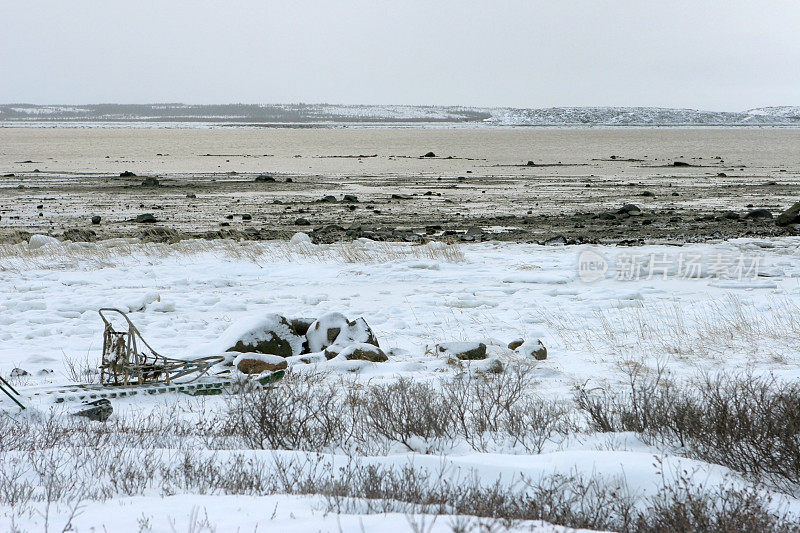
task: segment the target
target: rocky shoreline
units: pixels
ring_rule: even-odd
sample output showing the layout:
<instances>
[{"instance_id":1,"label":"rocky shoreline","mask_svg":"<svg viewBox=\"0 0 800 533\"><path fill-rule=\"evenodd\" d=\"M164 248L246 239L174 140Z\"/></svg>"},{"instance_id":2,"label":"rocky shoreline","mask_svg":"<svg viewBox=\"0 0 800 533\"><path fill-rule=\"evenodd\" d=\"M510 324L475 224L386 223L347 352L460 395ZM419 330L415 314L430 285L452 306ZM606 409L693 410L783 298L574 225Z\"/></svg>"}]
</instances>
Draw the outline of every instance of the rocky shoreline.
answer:
<instances>
[{"instance_id":1,"label":"rocky shoreline","mask_svg":"<svg viewBox=\"0 0 800 533\"><path fill-rule=\"evenodd\" d=\"M176 180L148 176L143 179L130 173L118 179L141 179L141 184L103 193L124 198L127 205L147 197L148 204L140 202L134 214L120 213L81 204L80 196L61 195L51 187L45 188L55 204L24 205L24 195L20 194L17 202L6 203L0 218L0 243L11 244L28 240L33 234L46 234L65 241L88 242L120 237L137 238L145 242L173 243L186 239L285 240L297 232L306 232L314 243L330 243L365 238L378 241L422 243L430 241L458 242L504 241L546 244L602 244L635 245L646 243L668 243L677 244L747 237L773 237L800 234L800 204L761 207L750 203L737 208L687 207L668 201L681 193L645 190L638 194L646 204L623 202L633 196L624 193L609 207L553 213L528 210L523 214L502 213L504 206L488 204L473 206L470 199L446 204L461 210L429 208L445 203L440 199L455 190L402 193L380 192L362 201L354 194L320 188L324 192L340 192L336 194L324 194L317 199L293 198L285 189L298 182L301 187L308 187L302 177L276 179L262 175L251 178L253 185L277 185L275 195L285 198L259 205L254 200L242 206L241 191L228 191L229 198L209 205L211 182L201 182L192 188L191 178L182 178L183 184L171 183ZM763 186L783 196L794 192L795 185L773 183ZM218 189L236 189L248 182L226 180ZM24 218L14 213L20 209L28 208L33 224L21 222ZM653 203L666 196L665 207L653 207ZM178 194L189 188L203 192ZM43 225L33 217L44 218L50 216ZM201 212L201 217L192 217L194 208ZM67 202L74 213L61 209ZM550 202L559 202L554 194ZM254 191L259 197L264 191Z\"/></svg>"},{"instance_id":2,"label":"rocky shoreline","mask_svg":"<svg viewBox=\"0 0 800 533\"><path fill-rule=\"evenodd\" d=\"M418 243L433 240L449 242L505 241L550 244L596 244L687 243L747 237L773 237L798 234L797 216L777 218L800 200L800 130L572 130L550 131L522 130L341 130L272 131L132 130L41 130L0 130L0 143L6 147L0 158L0 243L21 242L38 233L77 242L124 237L157 242L174 242L185 239L281 240L303 231L316 243L369 239Z\"/></svg>"}]
</instances>

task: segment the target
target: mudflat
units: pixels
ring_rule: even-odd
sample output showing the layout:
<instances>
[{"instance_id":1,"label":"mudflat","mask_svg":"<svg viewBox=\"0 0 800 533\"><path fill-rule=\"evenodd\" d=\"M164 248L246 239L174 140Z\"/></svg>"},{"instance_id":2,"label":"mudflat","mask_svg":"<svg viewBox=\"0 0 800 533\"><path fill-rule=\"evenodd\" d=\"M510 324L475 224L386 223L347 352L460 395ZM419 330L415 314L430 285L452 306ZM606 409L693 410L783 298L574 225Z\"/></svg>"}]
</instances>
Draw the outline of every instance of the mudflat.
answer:
<instances>
[{"instance_id":1,"label":"mudflat","mask_svg":"<svg viewBox=\"0 0 800 533\"><path fill-rule=\"evenodd\" d=\"M0 241L15 242L37 232L78 241L128 236L156 240L174 240L186 237L266 239L286 238L298 231L308 232L317 243L364 237L382 240L510 240L524 242L610 243L675 242L798 233L796 226L778 227L772 218L800 199L800 129L689 129L685 128L609 129L232 128L198 129L0 128Z\"/></svg>"}]
</instances>

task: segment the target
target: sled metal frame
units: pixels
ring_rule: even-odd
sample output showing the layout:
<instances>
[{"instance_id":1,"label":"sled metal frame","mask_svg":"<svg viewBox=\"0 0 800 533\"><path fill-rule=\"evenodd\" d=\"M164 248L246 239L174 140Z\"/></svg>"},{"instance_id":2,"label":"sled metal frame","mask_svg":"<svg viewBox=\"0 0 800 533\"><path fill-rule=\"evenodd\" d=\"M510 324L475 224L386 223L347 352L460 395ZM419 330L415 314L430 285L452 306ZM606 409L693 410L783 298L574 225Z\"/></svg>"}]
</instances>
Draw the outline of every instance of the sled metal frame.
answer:
<instances>
[{"instance_id":1,"label":"sled metal frame","mask_svg":"<svg viewBox=\"0 0 800 533\"><path fill-rule=\"evenodd\" d=\"M100 367L100 381L103 386L122 385L169 384L174 380L188 376L192 378L181 382L190 383L207 374L213 365L225 361L223 356L211 356L188 360L165 357L154 350L144 339L136 327L124 312L115 308L101 308L98 312L104 324L102 359ZM127 331L116 331L109 316L115 313L123 318L127 327Z\"/></svg>"},{"instance_id":2,"label":"sled metal frame","mask_svg":"<svg viewBox=\"0 0 800 533\"><path fill-rule=\"evenodd\" d=\"M19 392L7 381L0 375L0 391L4 393L17 405L23 410L27 407L18 399L22 397Z\"/></svg>"}]
</instances>

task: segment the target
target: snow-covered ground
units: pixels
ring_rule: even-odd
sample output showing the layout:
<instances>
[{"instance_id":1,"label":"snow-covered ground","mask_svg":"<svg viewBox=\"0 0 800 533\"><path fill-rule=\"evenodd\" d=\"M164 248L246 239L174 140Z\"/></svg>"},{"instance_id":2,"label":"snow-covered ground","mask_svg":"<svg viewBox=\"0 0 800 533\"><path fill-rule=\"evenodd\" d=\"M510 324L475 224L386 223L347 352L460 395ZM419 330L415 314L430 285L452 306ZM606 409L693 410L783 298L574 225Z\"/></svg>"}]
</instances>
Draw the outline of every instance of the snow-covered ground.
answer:
<instances>
[{"instance_id":1,"label":"snow-covered ground","mask_svg":"<svg viewBox=\"0 0 800 533\"><path fill-rule=\"evenodd\" d=\"M45 368L61 373L62 358L97 354L102 324L95 311L103 306L124 309L154 346L164 353L185 356L206 354L215 341L236 319L274 311L290 317L317 317L332 311L366 319L384 347L397 349L392 362L364 370L371 375L415 374L438 363L423 352L438 342L490 339L503 346L515 338L541 339L551 354L539 371L546 376L553 394L562 394L587 379L613 379L621 358L669 357L673 372L690 372L699 366L749 366L795 376L793 347L782 335L795 318L787 309L800 297L800 239L737 240L724 243L630 248L545 246L502 243L449 246L439 243L417 246L360 240L354 243L316 246L309 243L223 243L188 241L173 246L116 241L46 245L28 251L27 244L4 245L0 279L0 373L19 366L34 375ZM738 316L752 320L753 333L712 339L721 319ZM579 259L592 258L588 251L609 263L602 279L584 282L578 271Z\"/></svg>"},{"instance_id":2,"label":"snow-covered ground","mask_svg":"<svg viewBox=\"0 0 800 533\"><path fill-rule=\"evenodd\" d=\"M481 341L488 345L489 360L498 360L507 368L530 364L539 394L546 399L570 401L579 388L622 385L630 364L649 369L662 366L677 379L718 371L771 375L783 381L800 379L800 239L741 240L684 246L602 247L542 246L506 243L405 245L366 241L316 246L299 236L289 243L183 242L173 245L117 241L63 244L46 237L0 249L0 375L28 373L11 381L18 386L68 382L67 361L98 361L103 327L96 310L105 306L125 310L152 346L163 354L184 357L206 355L219 349L217 340L235 322L275 311L290 317L318 317L332 311L366 319L390 358L384 363L323 361L317 368L366 383L391 383L402 377L432 383L465 371L486 370L488 360L455 366L435 353L434 344L447 341ZM475 476L488 483L560 473L623 479L630 491L654 493L666 477L688 471L707 486L744 482L738 473L646 445L635 434L596 434L585 431L544 445L539 455L509 445L479 454L465 446L389 450L388 454L366 454L359 460L380 465L444 468L452 475ZM178 494L153 494L84 502L72 524L75 531L199 531L214 525L218 531L280 530L284 531L429 530L433 517L326 512L316 496L239 496ZM160 397L142 403L121 401L114 416L132 416L168 404L192 420L199 408L197 399ZM524 361L505 346L516 338L543 341L548 359ZM14 518L23 530L41 530L44 513ZM248 457L295 457L303 452L248 451ZM51 524L68 522L69 505L52 509ZM545 524L518 522L512 527L521 530L558 530ZM452 531L453 524L440 515L430 531ZM349 458L330 452L319 460L343 465ZM799 500L779 495L775 501L800 511ZM0 507L0 526L10 527L11 511ZM212 399L203 401L202 409L219 409Z\"/></svg>"}]
</instances>

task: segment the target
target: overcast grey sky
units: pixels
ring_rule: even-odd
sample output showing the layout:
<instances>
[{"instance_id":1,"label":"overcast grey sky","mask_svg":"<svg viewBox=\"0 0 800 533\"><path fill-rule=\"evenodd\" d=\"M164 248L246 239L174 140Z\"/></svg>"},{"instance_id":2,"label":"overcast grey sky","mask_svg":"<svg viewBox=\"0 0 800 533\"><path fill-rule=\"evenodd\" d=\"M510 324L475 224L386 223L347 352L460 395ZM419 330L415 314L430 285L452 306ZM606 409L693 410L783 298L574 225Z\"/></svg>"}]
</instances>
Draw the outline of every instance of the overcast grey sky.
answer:
<instances>
[{"instance_id":1,"label":"overcast grey sky","mask_svg":"<svg viewBox=\"0 0 800 533\"><path fill-rule=\"evenodd\" d=\"M254 0L208 2L148 1L0 1L0 103L141 103L164 102L207 103L310 103L439 104L530 107L607 105L685 107L713 110L740 110L763 105L800 105L800 1L511 1L338 1L274 2Z\"/></svg>"}]
</instances>

